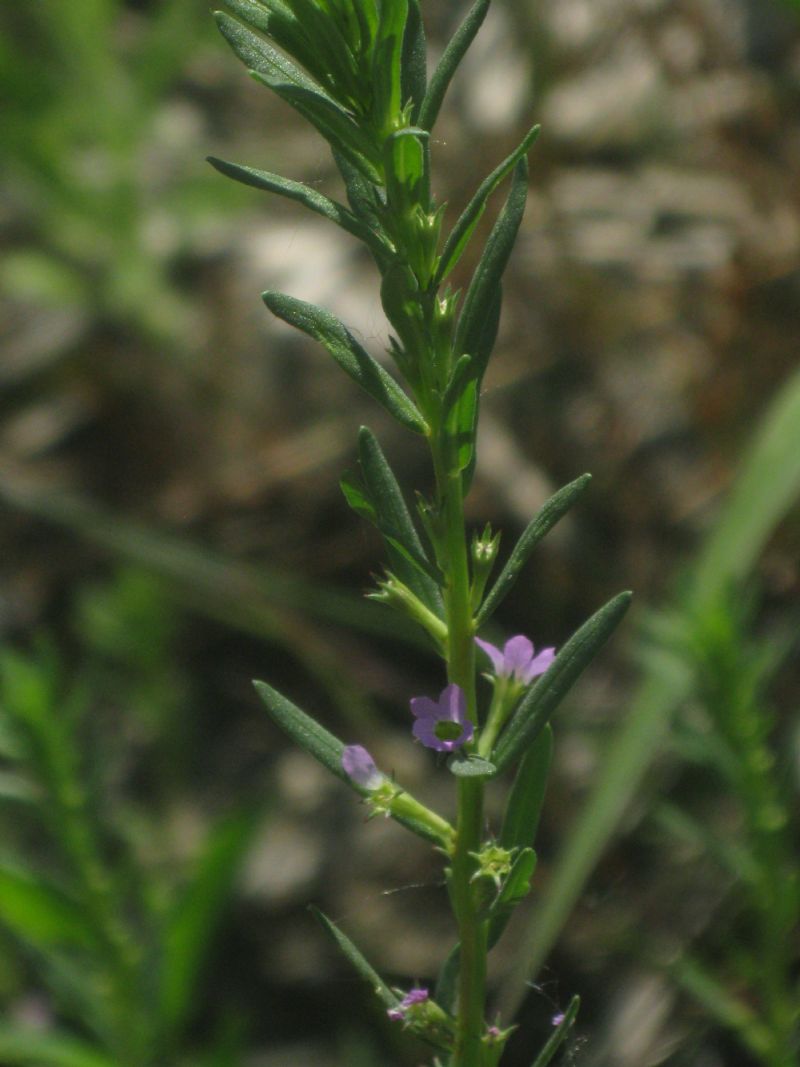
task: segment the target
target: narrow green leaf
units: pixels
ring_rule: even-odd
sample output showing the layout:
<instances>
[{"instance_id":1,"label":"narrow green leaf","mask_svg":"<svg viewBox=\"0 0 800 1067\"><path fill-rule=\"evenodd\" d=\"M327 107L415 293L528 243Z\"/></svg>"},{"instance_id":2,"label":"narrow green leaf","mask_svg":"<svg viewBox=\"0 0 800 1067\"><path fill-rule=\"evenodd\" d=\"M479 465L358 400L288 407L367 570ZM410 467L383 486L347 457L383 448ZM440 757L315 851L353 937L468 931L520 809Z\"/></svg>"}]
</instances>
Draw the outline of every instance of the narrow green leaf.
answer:
<instances>
[{"instance_id":1,"label":"narrow green leaf","mask_svg":"<svg viewBox=\"0 0 800 1067\"><path fill-rule=\"evenodd\" d=\"M160 986L159 1011L161 1024L168 1037L176 1036L184 1025L194 1004L199 974L207 958L214 932L223 911L230 899L234 882L259 822L256 812L245 812L226 819L211 830L198 859L193 877L174 902L167 917L163 938L164 950Z\"/></svg>"},{"instance_id":2,"label":"narrow green leaf","mask_svg":"<svg viewBox=\"0 0 800 1067\"><path fill-rule=\"evenodd\" d=\"M525 754L520 764L508 798L505 815L499 841L501 846L508 849L530 846L534 842L545 794L553 746L553 731L548 723Z\"/></svg>"},{"instance_id":3,"label":"narrow green leaf","mask_svg":"<svg viewBox=\"0 0 800 1067\"><path fill-rule=\"evenodd\" d=\"M378 241L376 235L361 221L346 208L306 185L278 175L225 161L209 156L208 161L217 171L234 180L251 187L271 192L302 204L316 213L326 218L369 245Z\"/></svg>"},{"instance_id":4,"label":"narrow green leaf","mask_svg":"<svg viewBox=\"0 0 800 1067\"><path fill-rule=\"evenodd\" d=\"M525 848L520 850L513 863L512 867L497 896L492 903L487 917L489 921L487 945L491 949L496 945L506 928L515 908L530 892L532 878L536 868L537 856L532 848Z\"/></svg>"},{"instance_id":5,"label":"narrow green leaf","mask_svg":"<svg viewBox=\"0 0 800 1067\"><path fill-rule=\"evenodd\" d=\"M570 1002L562 1021L552 1034L546 1044L530 1067L548 1067L567 1037L570 1029L573 1025L580 1006L580 998L576 995Z\"/></svg>"},{"instance_id":6,"label":"narrow green leaf","mask_svg":"<svg viewBox=\"0 0 800 1067\"><path fill-rule=\"evenodd\" d=\"M396 120L400 116L404 102L402 98L402 64L405 28L408 15L408 0L382 0L379 11L379 19L372 60L373 114L375 124L387 134Z\"/></svg>"},{"instance_id":7,"label":"narrow green leaf","mask_svg":"<svg viewBox=\"0 0 800 1067\"><path fill-rule=\"evenodd\" d=\"M451 773L458 777L491 777L497 772L494 764L487 760L477 756L458 754L450 758L447 765Z\"/></svg>"},{"instance_id":8,"label":"narrow green leaf","mask_svg":"<svg viewBox=\"0 0 800 1067\"><path fill-rule=\"evenodd\" d=\"M460 942L458 942L447 956L439 972L435 989L434 999L445 1011L451 1014L455 1014L458 994L460 967Z\"/></svg>"},{"instance_id":9,"label":"narrow green leaf","mask_svg":"<svg viewBox=\"0 0 800 1067\"><path fill-rule=\"evenodd\" d=\"M452 78L484 21L490 5L490 0L476 0L466 17L449 42L433 74L420 110L418 121L421 126L429 130L433 128Z\"/></svg>"},{"instance_id":10,"label":"narrow green leaf","mask_svg":"<svg viewBox=\"0 0 800 1067\"><path fill-rule=\"evenodd\" d=\"M466 385L473 373L473 357L464 353L457 361L453 370L442 400L442 420L446 422L449 418L453 408L460 400Z\"/></svg>"},{"instance_id":11,"label":"narrow green leaf","mask_svg":"<svg viewBox=\"0 0 800 1067\"><path fill-rule=\"evenodd\" d=\"M409 0L408 13L405 29L401 66L402 88L402 105L411 104L411 122L416 122L426 93L427 75L427 51L425 35L419 0Z\"/></svg>"},{"instance_id":12,"label":"narrow green leaf","mask_svg":"<svg viewBox=\"0 0 800 1067\"><path fill-rule=\"evenodd\" d=\"M500 774L523 754L536 739L574 683L611 636L629 607L632 596L631 592L623 592L615 597L597 612L570 638L557 655L552 665L525 696L499 740L492 758Z\"/></svg>"},{"instance_id":13,"label":"narrow green leaf","mask_svg":"<svg viewBox=\"0 0 800 1067\"><path fill-rule=\"evenodd\" d=\"M483 182L457 221L446 242L435 276L435 285L441 284L459 260L484 212L488 199L498 186L530 149L540 131L540 125L532 128L520 144Z\"/></svg>"},{"instance_id":14,"label":"narrow green leaf","mask_svg":"<svg viewBox=\"0 0 800 1067\"><path fill-rule=\"evenodd\" d=\"M476 442L475 438L479 403L479 384L474 375L465 383L458 401L452 406L445 425L449 436L456 446L456 469L460 472L467 470L473 462ZM474 369L475 364L473 360L470 369Z\"/></svg>"},{"instance_id":15,"label":"narrow green leaf","mask_svg":"<svg viewBox=\"0 0 800 1067\"><path fill-rule=\"evenodd\" d=\"M430 199L429 180L429 133L417 127L404 127L387 138L384 147L384 169L391 203L409 208L418 204L427 205Z\"/></svg>"},{"instance_id":16,"label":"narrow green leaf","mask_svg":"<svg viewBox=\"0 0 800 1067\"><path fill-rule=\"evenodd\" d=\"M371 231L379 235L383 241L389 245L389 238L384 234L379 218L379 204L376 199L377 195L376 189L364 176L360 169L354 166L348 158L334 148L333 157L345 185L348 201L353 212L358 218L362 220Z\"/></svg>"},{"instance_id":17,"label":"narrow green leaf","mask_svg":"<svg viewBox=\"0 0 800 1067\"><path fill-rule=\"evenodd\" d=\"M431 576L432 566L426 555L398 483L376 438L368 428L362 427L359 434L359 460L367 493L374 507L378 527L386 540L392 572L419 597L423 604L441 618L444 616L444 606L438 586Z\"/></svg>"},{"instance_id":18,"label":"narrow green leaf","mask_svg":"<svg viewBox=\"0 0 800 1067\"><path fill-rule=\"evenodd\" d=\"M310 92L324 95L322 88L289 59L224 11L216 11L214 16L220 31L236 55L250 71L271 79L279 78L284 84L293 84ZM325 96L329 103L336 107L335 101L331 97Z\"/></svg>"},{"instance_id":19,"label":"narrow green leaf","mask_svg":"<svg viewBox=\"0 0 800 1067\"><path fill-rule=\"evenodd\" d=\"M340 928L325 915L315 907L310 906L312 913L331 937L357 972L370 986L386 1007L390 1009L398 1006L400 999L388 986L371 966L350 939L342 932Z\"/></svg>"},{"instance_id":20,"label":"narrow green leaf","mask_svg":"<svg viewBox=\"0 0 800 1067\"><path fill-rule=\"evenodd\" d=\"M345 745L325 728L264 682L254 681L254 686L272 719L294 742L362 797L368 796L370 792L351 779L344 770L341 761ZM414 833L440 847L443 839L426 825L413 818L394 814L390 817Z\"/></svg>"},{"instance_id":21,"label":"narrow green leaf","mask_svg":"<svg viewBox=\"0 0 800 1067\"><path fill-rule=\"evenodd\" d=\"M473 360L472 371L475 383L473 392L474 402L472 425L462 446L471 448L471 456L462 475L464 496L468 492L473 479L477 455L475 447L480 405L480 383L498 334L502 301L502 287L499 282L487 300L486 314L474 339ZM470 399L466 398L463 403L470 404Z\"/></svg>"},{"instance_id":22,"label":"narrow green leaf","mask_svg":"<svg viewBox=\"0 0 800 1067\"><path fill-rule=\"evenodd\" d=\"M528 169L527 162L524 158L516 164L509 196L492 230L467 292L458 322L454 346L457 357L466 352L476 357L486 320L495 299L497 290L510 257L523 216L527 197L528 181ZM482 363L475 369L481 380L490 352L485 352Z\"/></svg>"},{"instance_id":23,"label":"narrow green leaf","mask_svg":"<svg viewBox=\"0 0 800 1067\"><path fill-rule=\"evenodd\" d=\"M476 625L479 629L493 614L515 583L534 548L563 516L568 512L587 489L591 480L591 474L584 474L555 493L540 509L526 528L481 607L476 616Z\"/></svg>"},{"instance_id":24,"label":"narrow green leaf","mask_svg":"<svg viewBox=\"0 0 800 1067\"><path fill-rule=\"evenodd\" d=\"M56 946L72 946L91 947L94 943L93 931L78 906L60 891L30 873L3 863L0 867L0 923L24 942L42 950L51 950Z\"/></svg>"},{"instance_id":25,"label":"narrow green leaf","mask_svg":"<svg viewBox=\"0 0 800 1067\"><path fill-rule=\"evenodd\" d=\"M0 1059L5 1067L119 1067L117 1060L109 1058L104 1053L65 1034L51 1031L44 1033L26 1028L0 1025Z\"/></svg>"},{"instance_id":26,"label":"narrow green leaf","mask_svg":"<svg viewBox=\"0 0 800 1067\"><path fill-rule=\"evenodd\" d=\"M277 292L267 292L261 297L273 314L320 342L342 368L349 375L403 425L417 433L424 434L427 427L420 412L398 384L366 351L335 316L311 304Z\"/></svg>"}]
</instances>

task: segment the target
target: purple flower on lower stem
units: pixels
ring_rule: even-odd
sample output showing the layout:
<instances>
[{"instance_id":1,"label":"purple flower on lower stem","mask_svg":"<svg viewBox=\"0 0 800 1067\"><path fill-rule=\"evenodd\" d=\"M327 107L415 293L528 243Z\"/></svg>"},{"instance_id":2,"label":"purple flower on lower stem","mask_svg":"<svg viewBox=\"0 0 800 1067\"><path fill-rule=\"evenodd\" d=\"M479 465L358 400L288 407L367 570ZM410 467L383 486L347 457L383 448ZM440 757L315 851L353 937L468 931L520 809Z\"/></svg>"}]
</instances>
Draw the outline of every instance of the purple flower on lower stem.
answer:
<instances>
[{"instance_id":1,"label":"purple flower on lower stem","mask_svg":"<svg viewBox=\"0 0 800 1067\"><path fill-rule=\"evenodd\" d=\"M502 650L488 642L476 637L476 644L490 659L497 677L512 679L521 684L528 685L536 677L544 673L551 665L555 657L555 648L546 648L534 656L534 646L528 638L522 635L517 635L506 642Z\"/></svg>"},{"instance_id":2,"label":"purple flower on lower stem","mask_svg":"<svg viewBox=\"0 0 800 1067\"><path fill-rule=\"evenodd\" d=\"M426 1002L429 997L429 992L427 988L418 987L414 987L405 995L397 1006L392 1008L388 1009L387 1013L390 1019L394 1021L402 1021L405 1017L408 1009L414 1005Z\"/></svg>"},{"instance_id":3,"label":"purple flower on lower stem","mask_svg":"<svg viewBox=\"0 0 800 1067\"><path fill-rule=\"evenodd\" d=\"M450 684L441 693L437 702L426 696L416 697L409 702L414 719L413 735L426 746L440 752L451 752L471 740L474 730L473 725L467 716L465 694L457 684Z\"/></svg>"},{"instance_id":4,"label":"purple flower on lower stem","mask_svg":"<svg viewBox=\"0 0 800 1067\"><path fill-rule=\"evenodd\" d=\"M341 758L341 764L344 770L354 783L369 791L377 790L386 780L385 776L380 772L370 754L362 745L351 745L344 748Z\"/></svg>"}]
</instances>

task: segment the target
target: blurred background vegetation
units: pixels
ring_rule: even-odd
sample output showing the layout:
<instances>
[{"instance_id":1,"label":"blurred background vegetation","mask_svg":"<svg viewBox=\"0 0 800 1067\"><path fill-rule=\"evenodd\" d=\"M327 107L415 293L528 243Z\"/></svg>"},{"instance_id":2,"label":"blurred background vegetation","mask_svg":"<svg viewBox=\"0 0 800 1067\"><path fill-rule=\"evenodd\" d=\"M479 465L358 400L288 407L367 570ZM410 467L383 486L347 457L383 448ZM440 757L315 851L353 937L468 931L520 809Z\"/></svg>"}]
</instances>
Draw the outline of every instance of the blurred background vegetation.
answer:
<instances>
[{"instance_id":1,"label":"blurred background vegetation","mask_svg":"<svg viewBox=\"0 0 800 1067\"><path fill-rule=\"evenodd\" d=\"M413 637L361 595L381 563L378 542L344 507L337 486L363 420L379 433L409 486L429 484L424 460L313 346L269 319L257 296L268 286L330 307L378 352L387 339L371 267L341 233L214 173L203 160L212 154L337 189L325 148L284 106L245 78L198 0L34 0L0 8L1 167L0 548L0 1063L86 1067L180 1063L285 1067L421 1062L328 947L303 904L315 901L399 981L431 979L451 937L432 858L377 821L278 736L259 710L249 679L264 676L351 740L364 742L414 790L446 805L446 789L407 738L407 697L437 687L437 666ZM503 526L507 544L554 488L590 469L593 492L545 543L503 612L502 627L556 645L619 587L637 591L638 613L574 694L557 724L557 762L541 834L537 901L498 955L497 994L510 1007L528 989L509 1067L527 1067L553 1016L578 991L584 1003L568 1061L584 1065L730 1067L797 1064L798 549L800 545L800 381L796 375L800 313L800 11L788 0L498 0L437 128L437 194L457 209L534 116L545 128L532 159L531 202L509 276L499 349L490 373L471 519ZM451 30L459 10L450 0L422 3L434 47Z\"/></svg>"}]
</instances>

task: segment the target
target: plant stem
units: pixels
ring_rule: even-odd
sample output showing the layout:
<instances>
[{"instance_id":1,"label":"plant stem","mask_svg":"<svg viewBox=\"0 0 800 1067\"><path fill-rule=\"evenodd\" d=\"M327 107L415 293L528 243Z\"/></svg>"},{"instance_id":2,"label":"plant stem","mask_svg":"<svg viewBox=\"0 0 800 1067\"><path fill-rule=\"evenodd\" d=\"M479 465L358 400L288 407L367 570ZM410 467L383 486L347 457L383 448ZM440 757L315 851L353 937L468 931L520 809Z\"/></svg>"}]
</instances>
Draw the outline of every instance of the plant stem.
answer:
<instances>
[{"instance_id":1,"label":"plant stem","mask_svg":"<svg viewBox=\"0 0 800 1067\"><path fill-rule=\"evenodd\" d=\"M451 870L451 897L460 937L460 967L456 1038L451 1067L479 1067L483 1057L482 1038L485 996L487 943L486 924L478 918L471 880L475 870L474 854L480 850L483 824L483 783L477 779L459 779L456 841ZM467 541L464 518L462 479L456 464L436 463L440 500L444 522L446 569L445 601L448 631L447 660L448 680L464 690L469 716L477 727L475 681L474 627L470 599L470 585Z\"/></svg>"}]
</instances>

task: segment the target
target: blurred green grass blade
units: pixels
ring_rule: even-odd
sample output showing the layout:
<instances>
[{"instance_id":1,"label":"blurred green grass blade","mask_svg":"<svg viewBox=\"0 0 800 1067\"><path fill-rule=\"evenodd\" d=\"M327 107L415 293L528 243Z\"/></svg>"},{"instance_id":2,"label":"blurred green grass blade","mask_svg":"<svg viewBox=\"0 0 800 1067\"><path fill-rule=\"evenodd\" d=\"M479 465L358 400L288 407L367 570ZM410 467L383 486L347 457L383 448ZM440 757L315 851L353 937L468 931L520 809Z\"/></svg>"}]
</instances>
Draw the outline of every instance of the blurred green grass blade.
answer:
<instances>
[{"instance_id":1,"label":"blurred green grass blade","mask_svg":"<svg viewBox=\"0 0 800 1067\"><path fill-rule=\"evenodd\" d=\"M581 674L611 636L627 611L632 597L630 591L619 594L601 608L569 639L558 653L553 663L526 694L500 738L492 757L499 774L521 757L535 741L552 715Z\"/></svg>"},{"instance_id":2,"label":"blurred green grass blade","mask_svg":"<svg viewBox=\"0 0 800 1067\"><path fill-rule=\"evenodd\" d=\"M0 922L24 943L46 952L58 946L79 946L85 948L93 946L95 942L91 926L85 919L80 908L62 893L29 872L0 860Z\"/></svg>"},{"instance_id":3,"label":"blurred green grass blade","mask_svg":"<svg viewBox=\"0 0 800 1067\"><path fill-rule=\"evenodd\" d=\"M163 958L160 987L159 1008L161 1026L170 1043L178 1037L192 1010L200 973L206 961L216 927L230 898L244 856L260 823L259 812L249 811L230 817L211 829L197 862L195 871L189 883L172 904L164 933Z\"/></svg>"},{"instance_id":4,"label":"blurred green grass blade","mask_svg":"<svg viewBox=\"0 0 800 1067\"><path fill-rule=\"evenodd\" d=\"M800 494L800 372L796 372L783 386L769 409L748 449L741 467L712 531L692 569L688 586L693 609L701 611L714 602L730 583L744 579L751 571L772 531Z\"/></svg>"},{"instance_id":5,"label":"blurred green grass blade","mask_svg":"<svg viewBox=\"0 0 800 1067\"><path fill-rule=\"evenodd\" d=\"M531 1066L532 1067L547 1067L566 1039L577 1015L580 1005L580 998L576 995L570 1002L563 1019Z\"/></svg>"},{"instance_id":6,"label":"blurred green grass blade","mask_svg":"<svg viewBox=\"0 0 800 1067\"><path fill-rule=\"evenodd\" d=\"M539 134L540 128L538 125L532 128L517 148L484 180L456 223L448 237L435 276L435 284L439 284L443 281L458 262L483 214L488 200L497 187L507 176L520 160L530 149Z\"/></svg>"},{"instance_id":7,"label":"blurred green grass blade","mask_svg":"<svg viewBox=\"0 0 800 1067\"><path fill-rule=\"evenodd\" d=\"M433 74L420 110L418 122L424 129L431 130L435 123L452 78L478 32L489 10L490 0L476 0L464 20L450 40Z\"/></svg>"},{"instance_id":8,"label":"blurred green grass blade","mask_svg":"<svg viewBox=\"0 0 800 1067\"><path fill-rule=\"evenodd\" d=\"M345 207L304 184L279 175L226 161L213 157L208 157L208 162L223 175L250 187L271 192L299 203L332 222L369 245L375 242L375 237L369 229Z\"/></svg>"},{"instance_id":9,"label":"blurred green grass blade","mask_svg":"<svg viewBox=\"0 0 800 1067\"><path fill-rule=\"evenodd\" d=\"M520 763L515 779L509 794L503 823L498 843L505 849L519 848L533 845L544 800L553 747L553 731L548 723L530 747Z\"/></svg>"},{"instance_id":10,"label":"blurred green grass blade","mask_svg":"<svg viewBox=\"0 0 800 1067\"><path fill-rule=\"evenodd\" d=\"M644 676L623 724L611 740L593 789L556 862L540 907L535 910L526 936L521 936L518 956L500 995L505 1009L512 1017L525 994L525 983L536 974L550 952L604 849L616 830L649 765L667 735L674 712L691 693L691 668L667 649L650 648L644 662ZM746 576L752 569L769 535L800 493L800 372L796 372L784 385L764 416L744 457L741 468L705 548L685 577L683 609L693 621L699 612L714 610L732 582Z\"/></svg>"},{"instance_id":11,"label":"blurred green grass blade","mask_svg":"<svg viewBox=\"0 0 800 1067\"><path fill-rule=\"evenodd\" d=\"M342 369L404 426L416 433L424 434L426 430L425 421L413 402L394 379L366 351L334 315L312 304L278 292L268 291L261 295L264 302L274 315L321 343Z\"/></svg>"},{"instance_id":12,"label":"blurred green grass blade","mask_svg":"<svg viewBox=\"0 0 800 1067\"><path fill-rule=\"evenodd\" d=\"M534 548L573 506L586 490L591 480L591 474L584 474L561 489L543 505L523 532L504 567L480 608L476 617L476 627L480 628L491 616L514 585Z\"/></svg>"},{"instance_id":13,"label":"blurred green grass blade","mask_svg":"<svg viewBox=\"0 0 800 1067\"><path fill-rule=\"evenodd\" d=\"M370 986L387 1008L395 1008L401 1001L371 966L350 939L326 915L311 905L310 910L357 972Z\"/></svg>"},{"instance_id":14,"label":"blurred green grass blade","mask_svg":"<svg viewBox=\"0 0 800 1067\"><path fill-rule=\"evenodd\" d=\"M51 1031L46 1033L0 1024L0 1061L6 1067L119 1067L118 1063L101 1052L68 1036Z\"/></svg>"}]
</instances>

